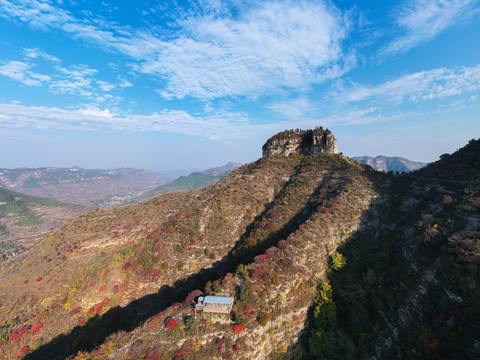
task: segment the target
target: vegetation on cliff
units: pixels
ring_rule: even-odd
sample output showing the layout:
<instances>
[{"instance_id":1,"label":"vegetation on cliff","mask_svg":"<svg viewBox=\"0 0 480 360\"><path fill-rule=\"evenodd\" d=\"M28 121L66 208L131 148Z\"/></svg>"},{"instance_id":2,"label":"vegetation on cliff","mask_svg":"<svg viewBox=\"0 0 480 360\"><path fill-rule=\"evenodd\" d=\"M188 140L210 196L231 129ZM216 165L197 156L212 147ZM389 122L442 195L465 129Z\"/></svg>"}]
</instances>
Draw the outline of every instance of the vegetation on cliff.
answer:
<instances>
[{"instance_id":1,"label":"vegetation on cliff","mask_svg":"<svg viewBox=\"0 0 480 360\"><path fill-rule=\"evenodd\" d=\"M87 213L58 230L2 273L0 319L0 355L8 358L23 357L27 359L211 359L362 358L370 355L379 358L476 358L479 317L478 289L479 241L479 141L473 141L463 149L417 172L396 176L384 174L337 154L307 154L275 155L241 167L210 187L186 193L168 193L142 204ZM194 317L192 303L201 293L235 296L234 308L229 317L217 315Z\"/></svg>"}]
</instances>

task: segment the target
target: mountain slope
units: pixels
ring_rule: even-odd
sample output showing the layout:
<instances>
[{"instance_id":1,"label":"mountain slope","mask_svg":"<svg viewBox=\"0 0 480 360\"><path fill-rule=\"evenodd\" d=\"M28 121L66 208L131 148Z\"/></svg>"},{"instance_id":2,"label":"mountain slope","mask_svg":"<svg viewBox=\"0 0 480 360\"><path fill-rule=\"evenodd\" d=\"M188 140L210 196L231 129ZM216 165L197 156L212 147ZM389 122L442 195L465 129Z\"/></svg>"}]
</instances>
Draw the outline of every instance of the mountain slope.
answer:
<instances>
[{"instance_id":1,"label":"mountain slope","mask_svg":"<svg viewBox=\"0 0 480 360\"><path fill-rule=\"evenodd\" d=\"M72 337L62 338L62 346L40 348L37 353L50 359L61 358L100 343L115 330L134 328L153 315L163 306L170 306L173 299L183 298L195 287L204 287L206 282L235 269L240 264L248 264L259 254L278 242L283 236L302 226L318 208L331 205L345 196L352 196L352 201L345 200L345 212L333 219L349 218L353 225L343 225L334 232L339 239L357 222L372 191L365 168L334 155L323 154L312 156L295 155L288 158L281 156L263 159L235 170L213 186L188 193L168 193L143 204L114 209L104 209L86 214L56 232L27 254L21 262L0 273L5 280L0 284L1 302L0 314L4 321L4 330L9 338L20 326L32 324L43 313L41 334L28 334L18 341L11 341L2 351L12 354L27 345L33 348L40 335L48 343L61 333L73 331ZM104 324L98 328L94 325L111 319L112 312L120 311L120 317L126 323ZM75 328L83 320L87 321L85 327ZM319 201L320 196L325 196L325 205ZM322 241L317 247L325 249ZM102 316L96 320L95 313ZM335 208L332 213L341 212Z\"/></svg>"},{"instance_id":2,"label":"mountain slope","mask_svg":"<svg viewBox=\"0 0 480 360\"><path fill-rule=\"evenodd\" d=\"M195 172L185 176L181 176L178 178L163 185L158 186L142 195L137 198L135 202L139 202L148 200L163 193L174 191L185 191L199 189L215 183L224 177L231 171L239 167L242 164L230 162L223 166L209 169L202 172Z\"/></svg>"},{"instance_id":3,"label":"mountain slope","mask_svg":"<svg viewBox=\"0 0 480 360\"><path fill-rule=\"evenodd\" d=\"M149 359L170 358L182 359L387 358L478 358L479 324L479 237L480 141L473 141L463 149L415 173L393 176L379 172L340 155L277 155L240 167L212 186L196 191L164 194L143 204L114 209L105 209L85 214L51 235L18 262L0 273L0 308L1 330L7 343L0 347L0 356L13 359L20 352L28 352L27 359ZM231 320L216 316L193 319L192 301L202 293L235 296Z\"/></svg>"},{"instance_id":4,"label":"mountain slope","mask_svg":"<svg viewBox=\"0 0 480 360\"><path fill-rule=\"evenodd\" d=\"M386 172L390 171L397 172L408 172L412 171L417 170L427 165L427 163L419 162L412 161L401 157L396 157L378 156L374 158L367 156L360 157L352 157L356 160L368 165L377 170Z\"/></svg>"},{"instance_id":5,"label":"mountain slope","mask_svg":"<svg viewBox=\"0 0 480 360\"><path fill-rule=\"evenodd\" d=\"M86 206L100 207L123 205L140 194L158 185L166 182L165 178L161 175L145 170L140 170L125 168L110 170L90 170L77 167L71 168L44 168L30 169L26 168L14 169L0 169L0 185L8 189L35 196L45 197L61 201L74 203Z\"/></svg>"},{"instance_id":6,"label":"mountain slope","mask_svg":"<svg viewBox=\"0 0 480 360\"><path fill-rule=\"evenodd\" d=\"M35 197L11 191L0 187L0 260L4 260L9 258L22 252L27 248L35 244L37 240L61 225L85 211L84 207L66 204L50 199Z\"/></svg>"}]
</instances>

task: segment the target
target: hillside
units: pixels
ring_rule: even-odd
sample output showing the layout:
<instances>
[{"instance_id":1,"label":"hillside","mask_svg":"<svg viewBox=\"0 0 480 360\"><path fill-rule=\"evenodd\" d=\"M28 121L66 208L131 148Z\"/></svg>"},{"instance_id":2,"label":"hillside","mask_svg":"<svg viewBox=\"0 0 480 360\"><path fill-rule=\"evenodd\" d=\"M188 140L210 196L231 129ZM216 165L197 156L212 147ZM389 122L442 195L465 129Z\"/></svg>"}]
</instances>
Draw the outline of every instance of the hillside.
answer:
<instances>
[{"instance_id":1,"label":"hillside","mask_svg":"<svg viewBox=\"0 0 480 360\"><path fill-rule=\"evenodd\" d=\"M56 231L0 274L0 334L4 343L0 348L0 356L5 358L48 359L221 359L256 359L435 358L474 359L479 356L479 271L480 141L472 141L465 148L414 173L394 176L379 172L339 154L278 154L238 168L214 185L196 191L168 193L141 204L111 209L102 209L85 214ZM201 293L234 296L234 308L230 317L212 316L193 318L192 301Z\"/></svg>"},{"instance_id":2,"label":"hillside","mask_svg":"<svg viewBox=\"0 0 480 360\"><path fill-rule=\"evenodd\" d=\"M31 246L35 244L37 240L49 233L54 229L60 226L85 211L83 207L66 204L50 199L35 197L11 191L0 187L0 261L5 260L21 253Z\"/></svg>"},{"instance_id":3,"label":"hillside","mask_svg":"<svg viewBox=\"0 0 480 360\"><path fill-rule=\"evenodd\" d=\"M56 168L50 167L33 169L26 168L12 169L0 169L0 186L15 191L35 196L50 198L56 200L94 207L107 207L123 205L148 190L167 181L164 176L145 170L140 170L125 168L109 170L90 170L77 167L69 168Z\"/></svg>"},{"instance_id":4,"label":"hillside","mask_svg":"<svg viewBox=\"0 0 480 360\"><path fill-rule=\"evenodd\" d=\"M367 156L357 157L352 158L370 166L376 170L386 172L390 171L402 173L417 170L427 165L429 163L417 162L413 161L400 157L389 157L380 155L382 156L372 157Z\"/></svg>"},{"instance_id":5,"label":"hillside","mask_svg":"<svg viewBox=\"0 0 480 360\"><path fill-rule=\"evenodd\" d=\"M138 202L145 201L164 193L174 191L186 191L198 189L214 184L231 171L239 167L242 164L236 163L231 163L231 162L223 166L214 168L213 168L200 172L194 172L186 176L181 176L174 180L154 188L136 198L134 202Z\"/></svg>"}]
</instances>

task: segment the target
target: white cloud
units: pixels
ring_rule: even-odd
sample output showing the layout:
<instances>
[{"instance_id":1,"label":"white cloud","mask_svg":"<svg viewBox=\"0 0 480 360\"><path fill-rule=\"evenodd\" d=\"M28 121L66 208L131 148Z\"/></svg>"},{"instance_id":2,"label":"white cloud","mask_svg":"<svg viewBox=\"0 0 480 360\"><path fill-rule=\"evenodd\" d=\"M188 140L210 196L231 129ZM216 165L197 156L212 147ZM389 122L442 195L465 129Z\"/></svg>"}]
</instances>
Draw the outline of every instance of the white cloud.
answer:
<instances>
[{"instance_id":1,"label":"white cloud","mask_svg":"<svg viewBox=\"0 0 480 360\"><path fill-rule=\"evenodd\" d=\"M61 63L60 59L41 50L37 48L29 48L24 50L25 56L29 58L33 58L35 59L39 58L55 63Z\"/></svg>"},{"instance_id":2,"label":"white cloud","mask_svg":"<svg viewBox=\"0 0 480 360\"><path fill-rule=\"evenodd\" d=\"M370 86L355 85L350 88L342 89L335 94L339 101L356 102L374 98L377 102L382 102L386 101L400 103L404 101L418 102L453 96L480 90L480 65L472 67L462 67L453 69L449 68L442 68L414 73L406 75L391 81L385 82L375 86Z\"/></svg>"},{"instance_id":3,"label":"white cloud","mask_svg":"<svg viewBox=\"0 0 480 360\"><path fill-rule=\"evenodd\" d=\"M229 96L243 96L254 97L288 88L304 89L310 85L340 76L355 63L355 53L343 54L342 42L347 37L348 21L330 2L307 0L294 0L237 3L235 17L228 10L219 10L218 5L209 1L204 4L204 13L200 15L188 15L184 22L178 22L179 31L166 31L168 38L161 38L145 31L134 31L102 22L97 23L76 19L68 12L45 2L27 0L14 4L6 0L0 0L4 16L13 17L36 27L59 29L73 36L129 56L136 61L135 69L140 72L155 75L166 81L166 86L159 91L165 98L180 98L191 96L206 99Z\"/></svg>"},{"instance_id":4,"label":"white cloud","mask_svg":"<svg viewBox=\"0 0 480 360\"><path fill-rule=\"evenodd\" d=\"M155 57L150 58L138 67L139 71L156 74L167 77L168 81L166 88L162 93L166 97L196 96L202 98L243 95L256 96L269 91L278 91L283 88L304 88L310 84L323 82L327 79L339 76L350 64L346 64L341 45L347 34L342 19L334 9L328 8L323 2L297 1L285 1L283 2L262 2L258 6L247 9L236 18L226 17L216 18L204 17L190 18L184 24L184 35L167 44Z\"/></svg>"},{"instance_id":5,"label":"white cloud","mask_svg":"<svg viewBox=\"0 0 480 360\"><path fill-rule=\"evenodd\" d=\"M4 65L0 65L0 74L10 78L10 79L18 81L28 86L41 86L44 82L48 82L51 78L49 76L35 73L29 70L31 67L31 65L24 62L16 61L10 61Z\"/></svg>"},{"instance_id":6,"label":"white cloud","mask_svg":"<svg viewBox=\"0 0 480 360\"><path fill-rule=\"evenodd\" d=\"M0 105L0 129L34 129L72 131L119 131L134 132L155 131L169 133L176 133L193 136L202 136L208 138L222 139L224 141L241 138L250 138L252 133L256 129L256 125L251 124L244 113L229 113L222 110L213 111L207 115L193 115L185 111L171 110L164 110L148 115L131 114L127 115L118 114L108 109L102 109L91 105L76 109L64 109L56 107L47 107L25 106L17 104L5 103Z\"/></svg>"},{"instance_id":7,"label":"white cloud","mask_svg":"<svg viewBox=\"0 0 480 360\"><path fill-rule=\"evenodd\" d=\"M306 97L302 97L298 98L290 99L285 99L279 102L276 102L266 106L279 114L288 118L292 120L303 118L308 115L317 110L318 104L315 104Z\"/></svg>"},{"instance_id":8,"label":"white cloud","mask_svg":"<svg viewBox=\"0 0 480 360\"><path fill-rule=\"evenodd\" d=\"M396 39L380 52L383 55L393 55L404 52L415 46L428 41L435 37L446 29L460 22L464 22L473 16L479 13L477 5L479 0L407 0L401 6L396 8L394 15L397 24L405 34Z\"/></svg>"},{"instance_id":9,"label":"white cloud","mask_svg":"<svg viewBox=\"0 0 480 360\"><path fill-rule=\"evenodd\" d=\"M36 64L18 61L10 61L0 66L0 74L9 78L20 82L28 86L47 86L52 93L61 95L65 94L76 95L90 98L102 102L109 100L114 99L113 95L106 94L115 89L121 89L134 85L124 78L119 78L117 84L113 84L108 82L96 79L98 71L86 65L74 65L65 67L60 65L61 61L57 58L48 60L54 63L49 75L36 73L30 70ZM50 55L38 49L25 49L25 53L28 59L34 60L40 58L48 59Z\"/></svg>"}]
</instances>

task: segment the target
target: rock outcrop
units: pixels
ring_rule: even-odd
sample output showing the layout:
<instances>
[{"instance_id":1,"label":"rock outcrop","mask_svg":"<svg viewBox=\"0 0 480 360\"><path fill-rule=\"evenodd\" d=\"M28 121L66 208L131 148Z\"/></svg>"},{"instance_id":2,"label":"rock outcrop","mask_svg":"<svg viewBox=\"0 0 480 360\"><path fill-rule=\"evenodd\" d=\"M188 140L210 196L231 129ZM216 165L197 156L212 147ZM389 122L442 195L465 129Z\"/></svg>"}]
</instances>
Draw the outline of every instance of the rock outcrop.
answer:
<instances>
[{"instance_id":1,"label":"rock outcrop","mask_svg":"<svg viewBox=\"0 0 480 360\"><path fill-rule=\"evenodd\" d=\"M336 140L332 133L327 129L324 130L322 127L317 127L313 130L287 130L279 133L270 138L262 147L263 154L261 155L265 158L278 154L283 154L287 155L294 151L302 154L309 154L330 153L334 154L338 153L338 149Z\"/></svg>"}]
</instances>

